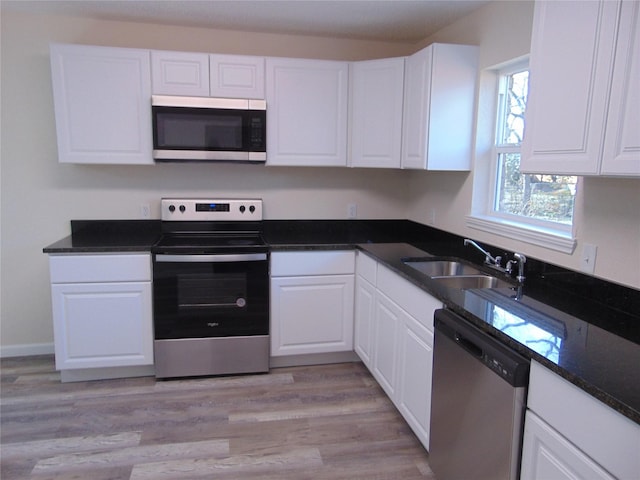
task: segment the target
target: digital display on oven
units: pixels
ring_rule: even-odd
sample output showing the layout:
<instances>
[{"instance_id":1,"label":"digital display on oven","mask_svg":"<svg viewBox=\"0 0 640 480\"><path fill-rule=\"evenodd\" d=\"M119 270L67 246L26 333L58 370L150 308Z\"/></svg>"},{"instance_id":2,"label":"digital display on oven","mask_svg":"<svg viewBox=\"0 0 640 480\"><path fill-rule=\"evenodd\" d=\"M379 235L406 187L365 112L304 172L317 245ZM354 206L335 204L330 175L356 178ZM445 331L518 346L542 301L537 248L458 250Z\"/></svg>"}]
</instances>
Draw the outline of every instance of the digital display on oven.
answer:
<instances>
[{"instance_id":1,"label":"digital display on oven","mask_svg":"<svg viewBox=\"0 0 640 480\"><path fill-rule=\"evenodd\" d=\"M227 203L196 203L195 207L197 212L230 212L230 205Z\"/></svg>"}]
</instances>

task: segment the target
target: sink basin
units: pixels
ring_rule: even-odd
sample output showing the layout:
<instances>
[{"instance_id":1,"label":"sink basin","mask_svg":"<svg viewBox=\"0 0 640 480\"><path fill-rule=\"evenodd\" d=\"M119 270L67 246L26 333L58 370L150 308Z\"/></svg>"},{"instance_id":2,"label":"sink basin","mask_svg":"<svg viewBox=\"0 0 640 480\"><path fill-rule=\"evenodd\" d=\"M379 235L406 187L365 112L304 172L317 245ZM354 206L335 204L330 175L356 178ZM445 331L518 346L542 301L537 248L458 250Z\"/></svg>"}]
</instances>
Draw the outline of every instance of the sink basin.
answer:
<instances>
[{"instance_id":1,"label":"sink basin","mask_svg":"<svg viewBox=\"0 0 640 480\"><path fill-rule=\"evenodd\" d=\"M448 288L455 288L463 290L469 289L490 288L501 288L512 287L509 283L492 276L479 274L481 275L462 275L431 278L441 285Z\"/></svg>"},{"instance_id":2,"label":"sink basin","mask_svg":"<svg viewBox=\"0 0 640 480\"><path fill-rule=\"evenodd\" d=\"M470 265L456 261L440 260L418 260L408 259L403 262L408 266L430 277L445 277L465 275L482 275L482 272Z\"/></svg>"}]
</instances>

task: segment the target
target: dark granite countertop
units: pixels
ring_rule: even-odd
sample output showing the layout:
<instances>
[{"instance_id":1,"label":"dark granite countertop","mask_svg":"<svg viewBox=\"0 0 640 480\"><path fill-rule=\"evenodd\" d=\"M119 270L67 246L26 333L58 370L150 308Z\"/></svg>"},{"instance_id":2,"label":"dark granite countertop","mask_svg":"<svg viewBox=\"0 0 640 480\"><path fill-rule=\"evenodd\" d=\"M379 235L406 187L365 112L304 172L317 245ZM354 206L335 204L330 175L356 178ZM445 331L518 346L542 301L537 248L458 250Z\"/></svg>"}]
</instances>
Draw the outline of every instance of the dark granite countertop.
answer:
<instances>
[{"instance_id":1,"label":"dark granite countertop","mask_svg":"<svg viewBox=\"0 0 640 480\"><path fill-rule=\"evenodd\" d=\"M406 220L264 220L264 237L272 251L300 249L306 250L359 248L440 300L448 307L493 336L530 358L539 362L640 425L640 291L564 269L532 258L527 261L525 286L517 300L513 298L516 292L510 289L455 290L445 288L402 263L402 257L421 256L458 257L480 266L485 258L478 252L463 245L462 237ZM44 253L91 253L129 251L149 251L160 236L161 224L160 220L72 220L72 235L43 248ZM494 254L502 253L499 249L483 245ZM510 259L513 252L504 252Z\"/></svg>"},{"instance_id":2,"label":"dark granite countertop","mask_svg":"<svg viewBox=\"0 0 640 480\"><path fill-rule=\"evenodd\" d=\"M447 288L403 263L401 258L430 256L432 252L422 250L405 243L362 244L357 247L378 261L442 301L450 309L464 317L478 327L527 357L537 361L634 421L640 424L640 345L636 342L564 312L554 307L552 296L543 302L534 298L526 285L519 290L510 288L462 290Z\"/></svg>"}]
</instances>

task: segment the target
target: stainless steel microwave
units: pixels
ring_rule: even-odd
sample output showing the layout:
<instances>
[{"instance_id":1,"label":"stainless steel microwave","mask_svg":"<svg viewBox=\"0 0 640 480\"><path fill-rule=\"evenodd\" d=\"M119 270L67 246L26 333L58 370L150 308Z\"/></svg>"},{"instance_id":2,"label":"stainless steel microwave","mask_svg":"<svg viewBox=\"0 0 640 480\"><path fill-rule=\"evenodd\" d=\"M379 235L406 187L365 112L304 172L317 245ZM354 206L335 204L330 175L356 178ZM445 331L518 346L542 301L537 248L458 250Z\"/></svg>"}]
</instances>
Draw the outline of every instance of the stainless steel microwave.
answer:
<instances>
[{"instance_id":1,"label":"stainless steel microwave","mask_svg":"<svg viewBox=\"0 0 640 480\"><path fill-rule=\"evenodd\" d=\"M262 100L198 97L159 96L154 95L152 99L153 147L153 156L156 161L219 161L266 162L266 102Z\"/></svg>"}]
</instances>

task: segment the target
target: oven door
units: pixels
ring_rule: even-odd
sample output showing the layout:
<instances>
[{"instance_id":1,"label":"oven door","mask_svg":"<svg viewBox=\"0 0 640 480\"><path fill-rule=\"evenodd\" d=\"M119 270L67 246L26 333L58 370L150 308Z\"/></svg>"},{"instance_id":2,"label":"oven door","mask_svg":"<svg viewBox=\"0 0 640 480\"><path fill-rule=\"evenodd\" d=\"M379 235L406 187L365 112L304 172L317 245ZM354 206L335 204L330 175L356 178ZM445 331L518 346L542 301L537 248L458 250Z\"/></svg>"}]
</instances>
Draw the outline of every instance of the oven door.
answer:
<instances>
[{"instance_id":1,"label":"oven door","mask_svg":"<svg viewBox=\"0 0 640 480\"><path fill-rule=\"evenodd\" d=\"M268 261L266 252L234 255L215 255L155 254L154 259L153 288L154 296L154 318L155 340L172 339L264 335L269 334L269 294Z\"/></svg>"}]
</instances>

